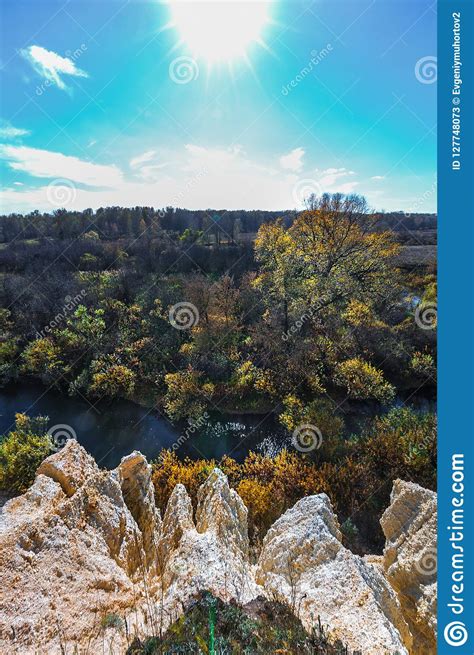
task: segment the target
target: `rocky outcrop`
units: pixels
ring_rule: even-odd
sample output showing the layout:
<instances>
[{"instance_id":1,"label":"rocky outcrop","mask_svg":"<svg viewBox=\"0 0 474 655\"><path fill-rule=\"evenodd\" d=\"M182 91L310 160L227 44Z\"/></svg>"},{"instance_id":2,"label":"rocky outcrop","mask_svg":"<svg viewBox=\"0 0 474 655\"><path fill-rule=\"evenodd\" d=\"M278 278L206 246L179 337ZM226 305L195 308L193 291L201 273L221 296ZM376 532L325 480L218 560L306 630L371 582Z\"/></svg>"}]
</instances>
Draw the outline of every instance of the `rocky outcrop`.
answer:
<instances>
[{"instance_id":1,"label":"rocky outcrop","mask_svg":"<svg viewBox=\"0 0 474 655\"><path fill-rule=\"evenodd\" d=\"M338 523L326 494L304 498L277 520L265 537L257 568L256 579L264 588L267 595L290 605L308 630L313 628L319 616L323 624L327 625L329 635L368 655L379 655L387 651L407 654L411 641L411 635L401 613L396 595L378 568L368 563L345 548L342 544Z\"/></svg>"},{"instance_id":2,"label":"rocky outcrop","mask_svg":"<svg viewBox=\"0 0 474 655\"><path fill-rule=\"evenodd\" d=\"M160 568L163 570L165 565L178 548L184 535L185 534L195 529L193 517L193 509L190 497L187 493L185 487L181 484L177 484L174 489L168 501L162 527L162 532L159 543Z\"/></svg>"},{"instance_id":3,"label":"rocky outcrop","mask_svg":"<svg viewBox=\"0 0 474 655\"><path fill-rule=\"evenodd\" d=\"M195 514L187 490L178 483L170 498L162 521L155 505L150 466L138 451L131 454L113 471L101 471L76 441L69 441L64 448L41 464L35 482L25 494L6 503L0 516L0 586L5 600L0 613L0 651L24 655L99 652L122 654L134 637L162 633L200 591L207 590L223 600L245 605L260 596L284 601L310 630L320 617L331 635L366 655L431 652L412 649L413 633L416 643L427 642L432 623L432 581L414 577L412 560L418 545L429 543L433 533L424 524L431 521L432 494L415 486L396 482L392 502L383 519L388 544L383 558L359 558L342 545L338 523L326 494L303 498L272 526L265 538L257 566L250 564L246 506L219 469L214 469L199 491ZM125 624L117 630L117 614ZM425 509L416 515L417 503Z\"/></svg>"},{"instance_id":4,"label":"rocky outcrop","mask_svg":"<svg viewBox=\"0 0 474 655\"><path fill-rule=\"evenodd\" d=\"M177 484L170 498L164 517L160 548L163 557L161 583L165 607L175 616L182 606L204 589L208 590L225 601L233 600L242 605L258 596L259 590L254 580L248 557L247 509L236 492L230 489L225 475L219 469L215 469L199 490L196 514L196 523L194 523L191 501L184 487Z\"/></svg>"},{"instance_id":5,"label":"rocky outcrop","mask_svg":"<svg viewBox=\"0 0 474 655\"><path fill-rule=\"evenodd\" d=\"M227 477L216 467L207 480L201 487L198 494L198 505L196 515L196 528L199 533L212 532L218 541L245 558L248 558L249 541L248 534L247 509L242 500L235 490L229 488Z\"/></svg>"},{"instance_id":6,"label":"rocky outcrop","mask_svg":"<svg viewBox=\"0 0 474 655\"><path fill-rule=\"evenodd\" d=\"M128 456L123 458L117 470L117 475L124 500L139 528L141 535L146 567L152 566L156 559L156 543L161 527L161 519L159 511L155 506L153 485L151 480L152 468L141 453L135 451Z\"/></svg>"},{"instance_id":7,"label":"rocky outcrop","mask_svg":"<svg viewBox=\"0 0 474 655\"><path fill-rule=\"evenodd\" d=\"M413 635L412 655L435 655L437 651L436 646L436 612L437 590L436 584L437 564L437 504L436 493L423 488L413 483L396 480L393 486L390 505L381 517L381 523L386 539L383 563L386 577L397 593L405 617Z\"/></svg>"},{"instance_id":8,"label":"rocky outcrop","mask_svg":"<svg viewBox=\"0 0 474 655\"><path fill-rule=\"evenodd\" d=\"M66 495L70 497L83 485L87 478L97 473L99 469L93 458L82 448L78 445L77 441L71 439L67 441L64 447L56 454L45 459L41 464L37 472L38 474L42 474L58 482Z\"/></svg>"},{"instance_id":9,"label":"rocky outcrop","mask_svg":"<svg viewBox=\"0 0 474 655\"><path fill-rule=\"evenodd\" d=\"M32 653L61 653L62 641L68 642L70 649L99 632L101 617L107 612L123 613L125 608L138 602L129 573L133 569L136 556L133 539L133 520L126 507L120 503L120 487L96 472L88 485L81 488L69 499L58 482L40 473L27 493L6 503L0 520L0 587L2 591L2 609L0 613L0 652L25 655Z\"/></svg>"}]
</instances>

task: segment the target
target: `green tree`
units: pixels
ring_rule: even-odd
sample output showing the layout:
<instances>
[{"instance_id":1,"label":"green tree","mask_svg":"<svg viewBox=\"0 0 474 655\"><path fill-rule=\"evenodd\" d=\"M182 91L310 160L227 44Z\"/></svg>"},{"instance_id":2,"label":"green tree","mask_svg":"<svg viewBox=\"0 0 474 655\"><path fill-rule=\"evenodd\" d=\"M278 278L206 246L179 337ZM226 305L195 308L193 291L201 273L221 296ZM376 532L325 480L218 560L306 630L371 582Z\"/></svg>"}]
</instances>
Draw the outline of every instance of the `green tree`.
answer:
<instances>
[{"instance_id":1,"label":"green tree","mask_svg":"<svg viewBox=\"0 0 474 655\"><path fill-rule=\"evenodd\" d=\"M22 356L23 363L22 370L27 373L38 377L44 382L49 384L58 380L60 374L63 370L65 365L61 357L61 349L49 338L40 338L30 343L25 349Z\"/></svg>"},{"instance_id":2,"label":"green tree","mask_svg":"<svg viewBox=\"0 0 474 655\"><path fill-rule=\"evenodd\" d=\"M350 397L356 399L375 399L381 402L386 403L392 401L395 395L395 388L385 380L382 371L376 368L369 363L359 358L353 358L337 364L334 380L337 384L346 388Z\"/></svg>"},{"instance_id":3,"label":"green tree","mask_svg":"<svg viewBox=\"0 0 474 655\"><path fill-rule=\"evenodd\" d=\"M44 417L31 418L24 414L16 414L14 429L0 439L0 488L17 493L22 493L30 486L34 479L36 471L41 462L52 452L52 444L49 436L46 431L48 419Z\"/></svg>"},{"instance_id":4,"label":"green tree","mask_svg":"<svg viewBox=\"0 0 474 655\"><path fill-rule=\"evenodd\" d=\"M262 225L258 233L255 246L257 259L261 264L263 273L260 282L268 291L270 304L278 299L283 311L284 328L288 330L288 312L295 308L300 314L311 305L315 316L322 313L325 308L335 305L345 307L352 298L367 302L379 297L393 284L393 257L398 253L398 246L389 232L375 232L368 214L368 208L365 198L356 195L324 194L320 199L313 199L311 209L300 214L289 229L285 229L282 222Z\"/></svg>"}]
</instances>

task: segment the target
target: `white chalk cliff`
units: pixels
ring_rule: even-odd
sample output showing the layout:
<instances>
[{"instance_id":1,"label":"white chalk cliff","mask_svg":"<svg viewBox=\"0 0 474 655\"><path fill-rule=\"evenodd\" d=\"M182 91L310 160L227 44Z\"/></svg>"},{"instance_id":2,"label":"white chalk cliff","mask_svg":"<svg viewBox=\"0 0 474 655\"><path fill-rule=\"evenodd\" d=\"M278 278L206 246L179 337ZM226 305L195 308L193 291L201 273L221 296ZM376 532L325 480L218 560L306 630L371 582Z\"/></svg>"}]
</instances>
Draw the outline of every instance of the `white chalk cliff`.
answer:
<instances>
[{"instance_id":1,"label":"white chalk cliff","mask_svg":"<svg viewBox=\"0 0 474 655\"><path fill-rule=\"evenodd\" d=\"M0 518L0 652L22 655L70 652L98 652L125 653L126 634L142 636L163 632L197 593L207 589L223 600L245 604L260 595L286 602L310 630L319 616L331 635L366 655L380 655L397 652L401 655L434 654L436 579L425 572L427 555L436 556L436 494L411 483L395 481L390 505L381 521L387 540L384 558L362 558L343 547L338 522L325 493L304 498L277 520L266 535L257 564L250 564L246 506L219 469L215 469L200 490L195 515L185 487L176 485L162 519L155 505L150 466L140 452L131 453L114 471L102 471L78 443L70 440L63 449L42 462L34 483L26 493L5 503ZM117 614L126 620L127 631L104 627L100 621L105 614Z\"/></svg>"}]
</instances>

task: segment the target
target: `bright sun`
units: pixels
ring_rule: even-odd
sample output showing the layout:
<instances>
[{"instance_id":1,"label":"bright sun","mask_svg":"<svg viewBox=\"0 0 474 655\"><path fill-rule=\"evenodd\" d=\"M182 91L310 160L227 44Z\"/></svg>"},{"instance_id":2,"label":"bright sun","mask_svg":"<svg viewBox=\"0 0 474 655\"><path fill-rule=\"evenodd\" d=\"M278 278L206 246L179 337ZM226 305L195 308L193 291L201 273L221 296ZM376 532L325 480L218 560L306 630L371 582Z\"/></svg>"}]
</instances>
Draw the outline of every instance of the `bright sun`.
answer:
<instances>
[{"instance_id":1,"label":"bright sun","mask_svg":"<svg viewBox=\"0 0 474 655\"><path fill-rule=\"evenodd\" d=\"M261 36L264 25L269 21L268 8L268 2L259 0L216 0L212 1L194 0L170 0L170 5L173 26L179 31L182 41L186 43L195 56L205 58L210 62L234 59L240 57L245 57L248 47L255 42L265 46Z\"/></svg>"}]
</instances>

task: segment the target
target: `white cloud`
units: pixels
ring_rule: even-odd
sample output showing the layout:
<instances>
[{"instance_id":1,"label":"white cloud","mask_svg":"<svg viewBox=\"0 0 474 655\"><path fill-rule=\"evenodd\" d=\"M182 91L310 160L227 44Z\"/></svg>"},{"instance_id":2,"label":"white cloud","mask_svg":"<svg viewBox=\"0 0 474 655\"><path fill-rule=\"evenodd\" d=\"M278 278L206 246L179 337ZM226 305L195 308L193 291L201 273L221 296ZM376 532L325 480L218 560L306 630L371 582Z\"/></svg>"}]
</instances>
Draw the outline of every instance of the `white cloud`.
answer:
<instances>
[{"instance_id":1,"label":"white cloud","mask_svg":"<svg viewBox=\"0 0 474 655\"><path fill-rule=\"evenodd\" d=\"M9 139L13 139L24 136L30 134L29 130L24 129L20 128L17 128L6 122L2 122L4 123L0 127L0 138Z\"/></svg>"},{"instance_id":2,"label":"white cloud","mask_svg":"<svg viewBox=\"0 0 474 655\"><path fill-rule=\"evenodd\" d=\"M154 158L156 154L156 150L149 150L140 155L135 157L131 159L129 163L131 168L136 168L140 167L144 163L148 162Z\"/></svg>"},{"instance_id":3,"label":"white cloud","mask_svg":"<svg viewBox=\"0 0 474 655\"><path fill-rule=\"evenodd\" d=\"M275 159L257 160L249 156L241 146L229 148L209 148L194 144L188 144L179 149L159 153L166 158L166 164L156 163L154 150L145 151L131 160L135 164L127 178L118 167L95 164L58 153L8 145L0 146L0 157L6 160L11 168L25 172L37 178L69 179L82 188L76 188L73 199L67 209L82 209L110 205L133 206L139 205L161 207L169 205L198 209L255 209L282 210L295 208L300 199L299 209L303 207L304 197L299 197L313 188L322 192L352 193L357 185L357 177L354 171L344 168L328 168L323 170L282 171ZM50 211L55 208L48 204L47 183L34 187L31 183L20 188L11 187L3 193L3 211L29 211L36 209Z\"/></svg>"},{"instance_id":4,"label":"white cloud","mask_svg":"<svg viewBox=\"0 0 474 655\"><path fill-rule=\"evenodd\" d=\"M156 158L157 154L155 150L150 150L131 159L129 163L130 168L132 169L137 177L145 181L151 182L158 179L160 174L160 171L168 165L168 162L157 163Z\"/></svg>"},{"instance_id":5,"label":"white cloud","mask_svg":"<svg viewBox=\"0 0 474 655\"><path fill-rule=\"evenodd\" d=\"M76 66L75 62L71 59L67 57L63 57L54 52L39 46L34 45L20 51L21 53L39 75L62 90L68 90L61 76L88 77L87 73Z\"/></svg>"},{"instance_id":6,"label":"white cloud","mask_svg":"<svg viewBox=\"0 0 474 655\"><path fill-rule=\"evenodd\" d=\"M302 170L303 166L303 159L305 152L303 148L299 147L300 148L296 148L287 154L280 157L279 162L283 169L298 172Z\"/></svg>"},{"instance_id":7,"label":"white cloud","mask_svg":"<svg viewBox=\"0 0 474 655\"><path fill-rule=\"evenodd\" d=\"M280 209L291 205L291 185L285 183L285 176L278 170L249 158L240 146L235 146L229 149L217 148L207 148L193 144L187 144L184 152L173 165L180 171L175 178L171 180L171 170L167 171L167 186L174 200L169 204L197 208L227 208L231 209L264 207Z\"/></svg>"},{"instance_id":8,"label":"white cloud","mask_svg":"<svg viewBox=\"0 0 474 655\"><path fill-rule=\"evenodd\" d=\"M350 181L346 178L355 175L354 171L349 170L345 168L328 168L328 169L321 171L316 179L323 192L335 193L337 192L346 194L353 193L358 185L358 182L354 180Z\"/></svg>"},{"instance_id":9,"label":"white cloud","mask_svg":"<svg viewBox=\"0 0 474 655\"><path fill-rule=\"evenodd\" d=\"M142 166L139 171L138 176L144 180L151 181L159 179L160 172L167 166L167 162L162 164L156 164L148 166Z\"/></svg>"},{"instance_id":10,"label":"white cloud","mask_svg":"<svg viewBox=\"0 0 474 655\"><path fill-rule=\"evenodd\" d=\"M143 179L143 169L139 178L124 180L121 171L114 166L100 166L55 153L27 148L14 148L4 145L0 147L0 157L7 159L10 167L27 172L36 177L63 178L89 186L110 188L76 188L69 209L80 209L110 205L134 206L141 205L160 207L170 205L192 208L265 209L282 209L294 207L293 193L294 180L280 170L252 160L238 146L231 149L206 148L189 143L179 151L167 153L167 168L158 169L153 166L153 180ZM29 184L21 189L9 188L3 191L2 212L19 211L26 212L36 209L51 211L55 208L48 203L48 186L44 185L34 188Z\"/></svg>"},{"instance_id":11,"label":"white cloud","mask_svg":"<svg viewBox=\"0 0 474 655\"><path fill-rule=\"evenodd\" d=\"M376 181L384 180L385 178L385 176L375 175L377 176L373 176L369 179Z\"/></svg>"},{"instance_id":12,"label":"white cloud","mask_svg":"<svg viewBox=\"0 0 474 655\"><path fill-rule=\"evenodd\" d=\"M96 187L104 187L115 188L123 182L122 172L114 165L109 166L96 164L85 161L73 156L67 156L60 153L23 146L17 146L0 144L0 157L6 161L11 169L24 172L34 177L56 179L54 178L68 179L76 183Z\"/></svg>"}]
</instances>

